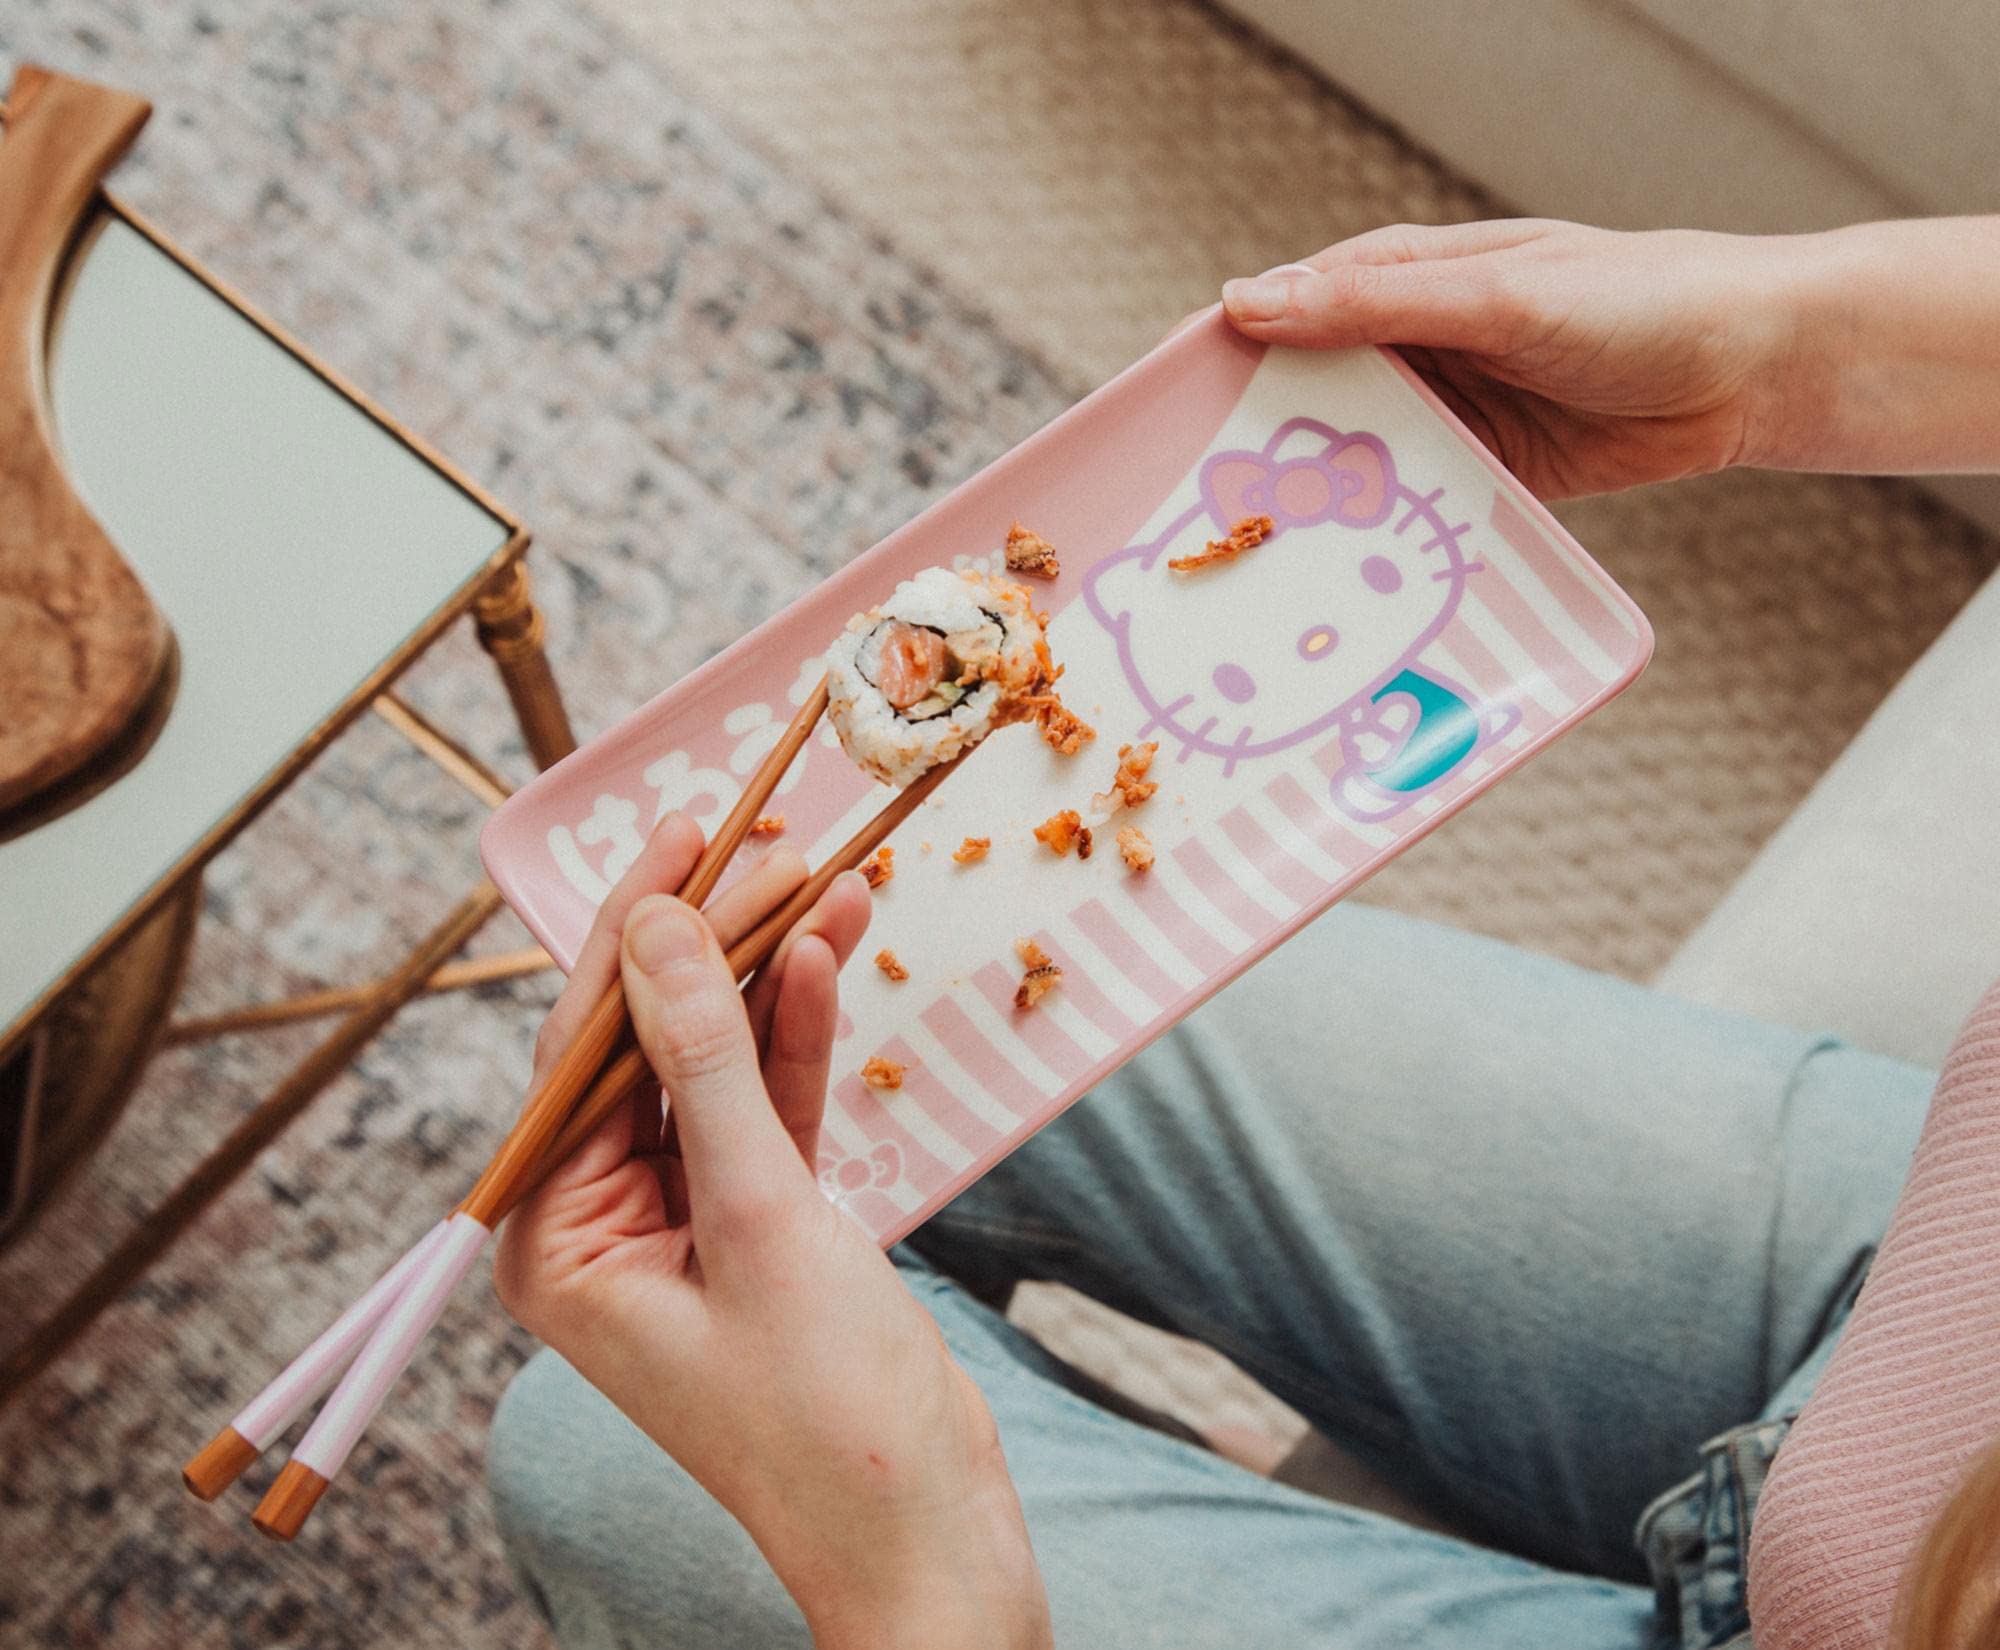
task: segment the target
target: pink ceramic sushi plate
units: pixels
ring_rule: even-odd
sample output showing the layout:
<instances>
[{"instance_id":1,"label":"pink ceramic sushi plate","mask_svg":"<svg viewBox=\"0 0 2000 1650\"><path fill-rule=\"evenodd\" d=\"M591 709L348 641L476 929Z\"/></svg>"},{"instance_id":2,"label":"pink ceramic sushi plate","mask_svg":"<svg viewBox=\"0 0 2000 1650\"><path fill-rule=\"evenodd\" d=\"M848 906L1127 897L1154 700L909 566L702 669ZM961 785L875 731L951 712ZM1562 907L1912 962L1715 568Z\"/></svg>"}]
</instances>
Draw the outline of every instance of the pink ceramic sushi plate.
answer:
<instances>
[{"instance_id":1,"label":"pink ceramic sushi plate","mask_svg":"<svg viewBox=\"0 0 2000 1650\"><path fill-rule=\"evenodd\" d=\"M1099 737L1064 758L1023 725L998 732L894 836L896 877L879 890L868 949L890 946L910 972L901 984L863 966L849 970L818 1173L826 1193L882 1243L892 1243L1223 985L1635 679L1652 651L1650 627L1627 596L1390 351L1304 352L1249 343L1212 311L814 590L523 789L493 815L481 838L488 873L537 938L568 967L599 903L664 811L717 823L820 673L819 653L847 620L929 564L999 565L998 548L1017 519L1058 547L1061 577L1032 585L1064 675L1063 697ZM1031 837L1033 825L1108 788L1121 743L1158 740L1156 796L1110 823L1143 828L1158 855L1150 872L1128 871L1104 829L1091 859L1058 858ZM790 841L816 863L887 799L822 730L795 762L776 800ZM1270 515L1276 531L1251 554L1189 574L1167 566L1248 515ZM1014 1008L1020 938L1033 938L1064 970L1063 984L1029 1011ZM871 1090L858 1072L876 1054L906 1066L900 1091ZM967 835L993 839L986 860L961 866L950 855Z\"/></svg>"}]
</instances>

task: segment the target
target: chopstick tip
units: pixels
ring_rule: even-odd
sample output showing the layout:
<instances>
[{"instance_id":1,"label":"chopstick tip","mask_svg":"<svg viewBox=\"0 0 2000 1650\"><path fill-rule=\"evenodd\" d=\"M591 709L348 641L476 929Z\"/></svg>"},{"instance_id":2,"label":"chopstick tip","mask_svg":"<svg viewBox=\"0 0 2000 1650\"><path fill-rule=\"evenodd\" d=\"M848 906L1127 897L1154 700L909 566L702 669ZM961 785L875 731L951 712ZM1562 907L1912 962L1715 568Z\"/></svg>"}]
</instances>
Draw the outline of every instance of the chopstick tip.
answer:
<instances>
[{"instance_id":1,"label":"chopstick tip","mask_svg":"<svg viewBox=\"0 0 2000 1650\"><path fill-rule=\"evenodd\" d=\"M294 1459L287 1462L273 1482L253 1515L252 1522L261 1533L274 1540L289 1541L296 1536L329 1484L325 1477Z\"/></svg>"},{"instance_id":2,"label":"chopstick tip","mask_svg":"<svg viewBox=\"0 0 2000 1650\"><path fill-rule=\"evenodd\" d=\"M235 1481L258 1457L260 1451L232 1425L224 1428L184 1465L181 1476L187 1490L201 1500L211 1502Z\"/></svg>"}]
</instances>

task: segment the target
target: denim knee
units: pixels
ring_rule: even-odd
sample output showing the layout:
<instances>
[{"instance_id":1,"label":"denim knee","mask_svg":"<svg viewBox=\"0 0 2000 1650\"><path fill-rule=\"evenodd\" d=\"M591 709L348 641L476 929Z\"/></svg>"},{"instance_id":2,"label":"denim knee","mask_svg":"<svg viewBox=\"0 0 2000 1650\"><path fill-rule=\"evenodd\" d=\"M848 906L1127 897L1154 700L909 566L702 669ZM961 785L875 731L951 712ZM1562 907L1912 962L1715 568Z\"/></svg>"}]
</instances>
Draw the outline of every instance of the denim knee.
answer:
<instances>
[{"instance_id":1,"label":"denim knee","mask_svg":"<svg viewBox=\"0 0 2000 1650\"><path fill-rule=\"evenodd\" d=\"M705 1646L728 1650L810 1644L801 1616L742 1527L690 1477L555 1353L543 1350L513 1378L496 1412L489 1441L487 1471L495 1512L518 1581L567 1650L631 1644Z\"/></svg>"}]
</instances>

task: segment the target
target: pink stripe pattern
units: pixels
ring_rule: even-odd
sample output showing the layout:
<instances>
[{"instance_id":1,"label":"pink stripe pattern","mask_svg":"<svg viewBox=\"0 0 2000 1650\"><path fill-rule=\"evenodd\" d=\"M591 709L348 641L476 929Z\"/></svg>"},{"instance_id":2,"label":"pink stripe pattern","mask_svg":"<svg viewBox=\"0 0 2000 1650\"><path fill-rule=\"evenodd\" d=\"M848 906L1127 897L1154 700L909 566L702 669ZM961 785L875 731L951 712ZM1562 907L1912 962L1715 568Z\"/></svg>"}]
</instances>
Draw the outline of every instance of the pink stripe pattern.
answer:
<instances>
[{"instance_id":1,"label":"pink stripe pattern","mask_svg":"<svg viewBox=\"0 0 2000 1650\"><path fill-rule=\"evenodd\" d=\"M920 1020L961 1068L1007 1109L1025 1120L1045 1104L1047 1099L971 1020L962 1008L949 997L941 997L923 1012ZM974 976L977 983L988 973L1001 974L998 964L988 964ZM1006 1012L1013 1013L1009 1002Z\"/></svg>"},{"instance_id":2,"label":"pink stripe pattern","mask_svg":"<svg viewBox=\"0 0 2000 1650\"><path fill-rule=\"evenodd\" d=\"M1372 851L1325 803L1314 801L1291 774L1281 773L1265 786L1265 794L1291 822L1348 872L1368 862Z\"/></svg>"},{"instance_id":3,"label":"pink stripe pattern","mask_svg":"<svg viewBox=\"0 0 2000 1650\"><path fill-rule=\"evenodd\" d=\"M1490 516L1491 525L1516 552L1528 568L1591 640L1614 660L1628 653L1634 636L1629 623L1586 584L1573 565L1502 490L1495 490Z\"/></svg>"},{"instance_id":4,"label":"pink stripe pattern","mask_svg":"<svg viewBox=\"0 0 2000 1650\"><path fill-rule=\"evenodd\" d=\"M975 972L974 983L998 1013L1006 1018L1013 1033L1048 1067L1066 1082L1086 1070L1091 1062L1084 1050L1040 1009L1019 1010L1013 1004L1017 984L999 965L988 965Z\"/></svg>"},{"instance_id":5,"label":"pink stripe pattern","mask_svg":"<svg viewBox=\"0 0 2000 1650\"><path fill-rule=\"evenodd\" d=\"M1281 893L1300 907L1309 906L1326 894L1331 886L1298 859L1241 807L1226 812L1220 822L1222 829L1231 841Z\"/></svg>"},{"instance_id":6,"label":"pink stripe pattern","mask_svg":"<svg viewBox=\"0 0 2000 1650\"><path fill-rule=\"evenodd\" d=\"M1142 875L1130 878L1123 890L1188 961L1205 972L1212 972L1226 965L1231 956L1230 950L1189 913L1157 877Z\"/></svg>"},{"instance_id":7,"label":"pink stripe pattern","mask_svg":"<svg viewBox=\"0 0 2000 1650\"><path fill-rule=\"evenodd\" d=\"M850 1074L835 1085L830 1096L862 1132L872 1139L892 1143L901 1155L905 1179L923 1191L933 1191L949 1182L953 1171L916 1140L870 1087L856 1074Z\"/></svg>"},{"instance_id":8,"label":"pink stripe pattern","mask_svg":"<svg viewBox=\"0 0 2000 1650\"><path fill-rule=\"evenodd\" d=\"M1181 996L1181 991L1098 899L1084 901L1072 913L1072 921L1132 984L1163 1008L1175 1002Z\"/></svg>"},{"instance_id":9,"label":"pink stripe pattern","mask_svg":"<svg viewBox=\"0 0 2000 1650\"><path fill-rule=\"evenodd\" d=\"M1130 1019L1093 981L1072 955L1066 952L1053 938L1037 935L1037 942L1065 974L1063 988L1069 1002L1103 1033L1122 1046L1138 1036L1140 1030Z\"/></svg>"},{"instance_id":10,"label":"pink stripe pattern","mask_svg":"<svg viewBox=\"0 0 2000 1650\"><path fill-rule=\"evenodd\" d=\"M1563 698L1576 704L1589 700L1601 685L1593 673L1557 639L1513 586L1501 580L1473 580L1466 600L1479 602L1558 688Z\"/></svg>"},{"instance_id":11,"label":"pink stripe pattern","mask_svg":"<svg viewBox=\"0 0 2000 1650\"><path fill-rule=\"evenodd\" d=\"M1006 1138L942 1083L901 1038L893 1038L883 1046L883 1055L905 1067L901 1094L917 1105L932 1122L973 1155L995 1148Z\"/></svg>"},{"instance_id":12,"label":"pink stripe pattern","mask_svg":"<svg viewBox=\"0 0 2000 1650\"><path fill-rule=\"evenodd\" d=\"M1249 894L1238 880L1223 869L1209 849L1196 838L1191 837L1171 850L1173 859L1204 891L1230 921L1247 934L1254 935L1268 928L1273 920L1271 914Z\"/></svg>"}]
</instances>

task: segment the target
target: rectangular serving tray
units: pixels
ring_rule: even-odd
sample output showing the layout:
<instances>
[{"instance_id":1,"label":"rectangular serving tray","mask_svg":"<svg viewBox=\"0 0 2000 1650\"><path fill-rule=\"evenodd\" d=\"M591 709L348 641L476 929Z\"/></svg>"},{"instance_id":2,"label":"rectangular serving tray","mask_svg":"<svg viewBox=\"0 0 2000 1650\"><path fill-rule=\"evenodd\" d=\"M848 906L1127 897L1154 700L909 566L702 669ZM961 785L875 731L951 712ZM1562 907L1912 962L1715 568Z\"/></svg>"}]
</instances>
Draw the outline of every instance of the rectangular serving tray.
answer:
<instances>
[{"instance_id":1,"label":"rectangular serving tray","mask_svg":"<svg viewBox=\"0 0 2000 1650\"><path fill-rule=\"evenodd\" d=\"M848 619L925 565L990 565L1017 518L1059 548L1061 578L1030 585L1048 614L1066 702L1099 731L1077 756L1062 757L1024 726L997 733L894 836L896 876L879 891L866 954L887 945L910 970L903 984L861 964L849 969L818 1172L826 1193L884 1245L898 1239L1161 1033L1395 856L1634 680L1651 654L1651 629L1632 602L1391 351L1302 352L1249 343L1211 311L777 616L531 783L494 814L481 837L487 871L529 928L567 968L601 900L659 816L678 808L712 827L820 674L819 652ZM887 799L822 730L795 762L776 798L789 841L816 863ZM1107 790L1121 743L1157 739L1157 796L1100 826L1093 856L1058 858L1031 837L1034 824ZM1246 516L1268 514L1277 530L1249 556L1189 573L1167 567ZM1015 1010L1016 940L1031 936L1064 968L1064 984L1030 1011ZM1123 824L1143 828L1158 855L1151 872L1129 872L1113 844ZM899 1092L869 1089L858 1070L877 1053L907 1067ZM966 835L993 839L987 860L959 866L950 855Z\"/></svg>"}]
</instances>

